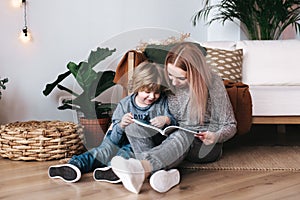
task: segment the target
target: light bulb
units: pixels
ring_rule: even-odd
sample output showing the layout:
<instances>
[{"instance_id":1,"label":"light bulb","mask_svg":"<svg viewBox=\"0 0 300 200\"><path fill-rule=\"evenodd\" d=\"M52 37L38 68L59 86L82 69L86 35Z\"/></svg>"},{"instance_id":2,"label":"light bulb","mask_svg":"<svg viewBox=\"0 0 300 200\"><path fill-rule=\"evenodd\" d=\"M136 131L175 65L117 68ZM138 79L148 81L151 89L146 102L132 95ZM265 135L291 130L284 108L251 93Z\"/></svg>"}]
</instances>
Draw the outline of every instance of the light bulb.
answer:
<instances>
[{"instance_id":1,"label":"light bulb","mask_svg":"<svg viewBox=\"0 0 300 200\"><path fill-rule=\"evenodd\" d=\"M17 8L22 6L23 1L21 0L11 0L11 2L12 6Z\"/></svg>"},{"instance_id":2,"label":"light bulb","mask_svg":"<svg viewBox=\"0 0 300 200\"><path fill-rule=\"evenodd\" d=\"M19 39L24 43L27 43L32 40L31 34L27 27L26 27L24 28L23 28L19 35Z\"/></svg>"}]
</instances>

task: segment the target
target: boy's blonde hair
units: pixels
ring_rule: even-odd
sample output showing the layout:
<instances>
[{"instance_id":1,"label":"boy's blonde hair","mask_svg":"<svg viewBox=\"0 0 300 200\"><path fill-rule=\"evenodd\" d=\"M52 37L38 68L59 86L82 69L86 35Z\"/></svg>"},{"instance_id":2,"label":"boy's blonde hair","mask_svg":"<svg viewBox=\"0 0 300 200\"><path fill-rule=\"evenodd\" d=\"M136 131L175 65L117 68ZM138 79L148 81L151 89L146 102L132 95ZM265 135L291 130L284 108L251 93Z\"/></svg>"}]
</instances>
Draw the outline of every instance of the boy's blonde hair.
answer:
<instances>
[{"instance_id":1,"label":"boy's blonde hair","mask_svg":"<svg viewBox=\"0 0 300 200\"><path fill-rule=\"evenodd\" d=\"M166 83L164 80L164 74L163 69L159 64L153 63L146 61L145 61L141 63L135 68L131 82L129 86L131 90L135 93L139 92L140 91L153 91L161 93L165 90Z\"/></svg>"}]
</instances>

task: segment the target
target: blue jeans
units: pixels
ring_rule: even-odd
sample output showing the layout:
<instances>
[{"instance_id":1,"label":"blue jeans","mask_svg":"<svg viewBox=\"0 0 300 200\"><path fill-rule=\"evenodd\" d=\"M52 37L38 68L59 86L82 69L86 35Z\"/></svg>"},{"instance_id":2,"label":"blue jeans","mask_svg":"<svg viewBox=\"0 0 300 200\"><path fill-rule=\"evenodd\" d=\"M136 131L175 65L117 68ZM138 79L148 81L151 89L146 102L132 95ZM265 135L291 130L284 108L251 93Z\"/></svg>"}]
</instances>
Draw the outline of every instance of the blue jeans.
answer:
<instances>
[{"instance_id":1,"label":"blue jeans","mask_svg":"<svg viewBox=\"0 0 300 200\"><path fill-rule=\"evenodd\" d=\"M110 162L113 157L117 155L127 159L132 158L134 158L134 155L129 144L124 145L120 147L119 146L112 143L109 136L111 133L111 131L108 131L101 144L97 147L93 148L90 150L82 154L73 156L68 163L74 165L80 169L81 173L85 173L90 172L99 167L108 166L110 166Z\"/></svg>"}]
</instances>

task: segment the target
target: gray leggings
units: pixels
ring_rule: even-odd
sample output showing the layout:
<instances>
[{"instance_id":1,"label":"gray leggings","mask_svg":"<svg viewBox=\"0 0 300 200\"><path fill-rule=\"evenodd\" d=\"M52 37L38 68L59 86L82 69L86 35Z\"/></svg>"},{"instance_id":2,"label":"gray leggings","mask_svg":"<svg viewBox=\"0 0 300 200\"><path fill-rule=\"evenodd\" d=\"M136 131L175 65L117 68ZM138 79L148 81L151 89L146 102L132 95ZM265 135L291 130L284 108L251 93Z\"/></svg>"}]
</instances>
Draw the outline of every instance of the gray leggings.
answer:
<instances>
[{"instance_id":1,"label":"gray leggings","mask_svg":"<svg viewBox=\"0 0 300 200\"><path fill-rule=\"evenodd\" d=\"M215 161L219 159L222 153L222 144L210 145L208 146L203 144L199 139L195 138L193 134L190 134L180 130L178 130L169 135L161 144L157 145L153 140L153 136L158 133L144 128L136 124L132 124L127 126L125 130L128 139L135 154L136 159L143 160L148 160L151 164L153 172L163 169L168 169L173 168L177 166L185 159L197 163L211 162Z\"/></svg>"}]
</instances>

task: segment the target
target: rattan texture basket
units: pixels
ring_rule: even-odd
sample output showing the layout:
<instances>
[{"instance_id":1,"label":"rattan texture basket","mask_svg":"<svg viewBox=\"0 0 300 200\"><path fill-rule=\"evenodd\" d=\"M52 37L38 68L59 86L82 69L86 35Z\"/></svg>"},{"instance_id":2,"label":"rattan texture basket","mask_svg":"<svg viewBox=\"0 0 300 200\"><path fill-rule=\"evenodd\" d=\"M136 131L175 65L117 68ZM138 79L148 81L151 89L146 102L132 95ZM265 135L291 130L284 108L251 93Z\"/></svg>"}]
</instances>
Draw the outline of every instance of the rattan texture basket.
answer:
<instances>
[{"instance_id":1,"label":"rattan texture basket","mask_svg":"<svg viewBox=\"0 0 300 200\"><path fill-rule=\"evenodd\" d=\"M83 135L81 126L72 122L54 121L28 121L26 122L17 122L1 125L0 132L0 156L13 160L34 161L43 161L68 158L73 155L82 153L84 150L82 139Z\"/></svg>"}]
</instances>

